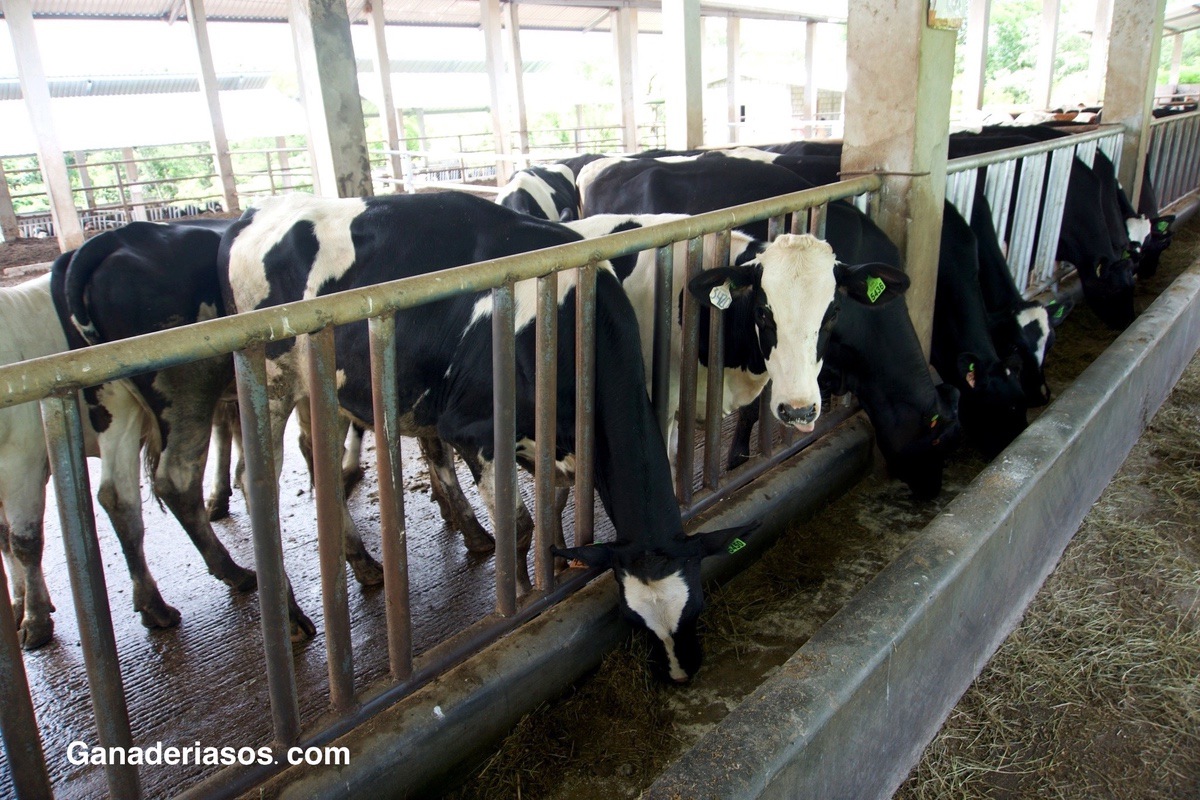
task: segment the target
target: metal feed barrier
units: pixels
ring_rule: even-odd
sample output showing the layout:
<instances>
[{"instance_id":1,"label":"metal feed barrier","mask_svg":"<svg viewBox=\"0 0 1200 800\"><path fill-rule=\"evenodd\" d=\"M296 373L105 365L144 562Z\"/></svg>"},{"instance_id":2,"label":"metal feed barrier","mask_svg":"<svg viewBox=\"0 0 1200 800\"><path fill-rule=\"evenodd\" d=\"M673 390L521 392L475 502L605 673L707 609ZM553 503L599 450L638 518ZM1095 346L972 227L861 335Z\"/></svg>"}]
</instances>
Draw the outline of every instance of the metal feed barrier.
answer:
<instances>
[{"instance_id":1,"label":"metal feed barrier","mask_svg":"<svg viewBox=\"0 0 1200 800\"><path fill-rule=\"evenodd\" d=\"M99 551L83 444L78 389L227 353L235 354L246 458L246 482L251 515L274 748L325 745L586 583L594 573L572 570L556 576L548 550L552 540L557 282L560 271L577 269L577 499L575 544L591 542L595 265L600 260L657 248L652 396L660 424L665 430L672 303L674 242L686 242L688 277L702 270L706 234L715 234L714 259L727 259L730 229L754 220L769 219L772 238L784 229L786 215L794 211L791 230L823 235L828 202L879 190L881 179L873 175L664 224L224 318L0 368L0 408L33 401L41 402L100 747L129 747L133 741ZM394 364L394 312L465 293L492 292L496 489L499 518L493 521L496 540L495 612L414 658L407 581L405 518ZM306 730L299 715L282 556L274 464L268 443L265 344L302 334L310 361L312 426L316 466L315 485L330 706L320 723ZM355 686L340 514L341 486L333 346L334 325L369 320L390 678L369 686ZM790 457L815 438L781 435L764 407L759 456L732 472L722 472L720 413L710 413L704 426L703 455L697 466L694 441L699 307L685 290L677 492L684 517L690 517ZM534 592L521 603L517 599L514 513L517 482L515 455L514 284L524 280L537 280L536 338L537 350ZM0 724L18 797L48 797L51 789L11 613L0 607ZM226 767L184 792L188 797L236 797L285 766ZM721 314L715 314L710 329L707 408L719 411L723 388ZM126 800L142 796L137 766L105 766L111 796ZM833 413L818 432L837 422Z\"/></svg>"},{"instance_id":2,"label":"metal feed barrier","mask_svg":"<svg viewBox=\"0 0 1200 800\"><path fill-rule=\"evenodd\" d=\"M1160 213L1185 204L1180 202L1191 199L1200 187L1200 110L1188 113L1152 119L1150 123L1150 141L1148 155L1148 171L1156 193Z\"/></svg>"},{"instance_id":3,"label":"metal feed barrier","mask_svg":"<svg viewBox=\"0 0 1200 800\"><path fill-rule=\"evenodd\" d=\"M1061 226L1072 157L1079 157L1088 167L1092 165L1097 148L1103 151L1118 169L1123 136L1120 126L1108 125L1086 132L1048 141L950 160L947 165L947 198L969 222L972 211L980 168L987 167L985 191L998 239L1007 243L1007 261L1018 289L1028 299L1054 286L1067 272L1059 270L1055 257Z\"/></svg>"}]
</instances>

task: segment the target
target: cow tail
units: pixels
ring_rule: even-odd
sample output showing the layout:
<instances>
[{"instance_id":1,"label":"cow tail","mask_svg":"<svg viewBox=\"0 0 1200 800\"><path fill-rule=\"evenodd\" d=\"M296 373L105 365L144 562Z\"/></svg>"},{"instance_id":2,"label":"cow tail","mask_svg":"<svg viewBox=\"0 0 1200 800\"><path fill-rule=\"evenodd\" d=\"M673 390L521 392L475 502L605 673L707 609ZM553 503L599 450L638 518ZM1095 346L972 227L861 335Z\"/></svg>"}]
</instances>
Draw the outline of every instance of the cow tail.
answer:
<instances>
[{"instance_id":1,"label":"cow tail","mask_svg":"<svg viewBox=\"0 0 1200 800\"><path fill-rule=\"evenodd\" d=\"M64 289L68 313L74 326L89 344L97 344L101 338L90 317L86 296L87 289L94 273L107 258L125 243L115 232L107 232L94 237L83 244L75 253L68 264L64 281Z\"/></svg>"},{"instance_id":2,"label":"cow tail","mask_svg":"<svg viewBox=\"0 0 1200 800\"><path fill-rule=\"evenodd\" d=\"M157 503L160 511L166 511L156 481L156 474L161 458L163 446L163 439L155 415L148 410L143 401L142 426L141 434L145 475L152 489L152 495ZM134 396L142 400L140 393L134 390Z\"/></svg>"}]
</instances>

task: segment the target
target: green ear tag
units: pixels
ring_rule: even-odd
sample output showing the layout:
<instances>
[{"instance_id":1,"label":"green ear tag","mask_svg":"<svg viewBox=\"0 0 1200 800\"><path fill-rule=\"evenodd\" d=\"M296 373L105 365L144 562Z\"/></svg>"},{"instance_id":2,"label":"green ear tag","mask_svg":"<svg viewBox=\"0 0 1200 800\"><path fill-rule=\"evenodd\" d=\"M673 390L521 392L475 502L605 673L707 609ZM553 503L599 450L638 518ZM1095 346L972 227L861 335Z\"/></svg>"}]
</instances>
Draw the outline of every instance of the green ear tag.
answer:
<instances>
[{"instance_id":1,"label":"green ear tag","mask_svg":"<svg viewBox=\"0 0 1200 800\"><path fill-rule=\"evenodd\" d=\"M1059 305L1056 310L1054 316L1057 319L1061 319L1065 312L1065 306Z\"/></svg>"},{"instance_id":2,"label":"green ear tag","mask_svg":"<svg viewBox=\"0 0 1200 800\"><path fill-rule=\"evenodd\" d=\"M727 551L729 554L733 554L744 548L747 544L739 538L735 538L729 546Z\"/></svg>"},{"instance_id":3,"label":"green ear tag","mask_svg":"<svg viewBox=\"0 0 1200 800\"><path fill-rule=\"evenodd\" d=\"M1170 223L1165 220L1161 220L1156 223L1156 230L1161 233L1167 231L1169 227Z\"/></svg>"},{"instance_id":4,"label":"green ear tag","mask_svg":"<svg viewBox=\"0 0 1200 800\"><path fill-rule=\"evenodd\" d=\"M875 303L884 292L886 288L884 281L876 276L868 276L866 283L866 290L868 299L871 303Z\"/></svg>"}]
</instances>

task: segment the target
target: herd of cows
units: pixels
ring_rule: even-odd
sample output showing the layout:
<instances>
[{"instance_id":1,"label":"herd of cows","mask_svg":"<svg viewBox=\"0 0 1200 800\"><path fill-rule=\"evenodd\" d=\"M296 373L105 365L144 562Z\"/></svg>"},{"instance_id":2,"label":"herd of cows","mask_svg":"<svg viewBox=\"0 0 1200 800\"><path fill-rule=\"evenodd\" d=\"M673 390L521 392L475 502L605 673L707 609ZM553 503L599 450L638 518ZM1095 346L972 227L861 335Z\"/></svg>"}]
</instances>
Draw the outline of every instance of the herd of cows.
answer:
<instances>
[{"instance_id":1,"label":"herd of cows","mask_svg":"<svg viewBox=\"0 0 1200 800\"><path fill-rule=\"evenodd\" d=\"M762 149L583 157L518 171L494 203L458 192L331 200L296 194L267 199L240 218L175 224L135 223L96 236L55 261L50 274L0 292L0 362L5 364L218 317L604 235L838 181L840 144L796 142ZM939 493L944 459L964 437L991 459L1025 428L1027 409L1050 401L1042 366L1069 302L1028 302L1015 287L980 182L970 220L945 204L931 358L925 360L903 296L909 284L899 252L869 217L845 200L829 204L824 237L784 234L768 242L766 221L732 233L728 263L712 264L685 286L699 301L703 370L710 314L724 312L724 412L739 414L728 465L746 461L763 391L772 416L799 432L812 432L825 395L853 392L870 419L890 472L922 499ZM754 526L686 535L673 489L672 462L648 395L654 320L654 253L647 251L603 263L596 280L595 484L616 532L615 541L570 549L560 540L555 555L615 571L624 614L652 634L654 663L671 680L686 681L699 669L700 562ZM102 459L99 499L119 536L132 580L134 606L147 627L173 627L180 614L164 600L145 562L139 474L142 459L156 497L173 512L215 576L240 592L255 588L255 573L235 563L209 524L228 509L230 444L237 440L232 357L223 356L85 389L88 452ZM462 494L453 465L454 452L465 462L489 511L494 511L491 293L462 294L404 311L396 317L396 363L402 433L419 438L443 512L474 552L494 547ZM1114 328L1132 321L1134 276L1151 273L1170 239L1170 218L1159 218L1148 187L1135 210L1117 183L1111 163L1098 152L1093 166L1073 163L1057 257L1076 266L1088 305ZM36 649L53 636L52 606L41 569L42 525L49 465L37 405L0 410L0 529L23 647ZM574 469L575 288L572 270L558 275L557 477L567 481ZM267 345L271 440L280 467L285 423L295 410L308 437L308 363L294 337ZM346 430L373 426L368 327L364 320L335 330L338 394ZM531 470L534 435L534 288L526 281L515 288L518 461ZM951 158L1064 135L1054 128L1034 126L952 136ZM344 511L347 560L363 585L380 583L383 573ZM206 505L202 478L213 435L219 442L218 484ZM533 519L518 500L518 544L524 556L530 545ZM315 626L291 600L292 638L312 637ZM670 371L677 379L682 355L680 326L674 324ZM675 287L685 285L684 258L675 259ZM680 322L681 297L675 296L672 320Z\"/></svg>"}]
</instances>

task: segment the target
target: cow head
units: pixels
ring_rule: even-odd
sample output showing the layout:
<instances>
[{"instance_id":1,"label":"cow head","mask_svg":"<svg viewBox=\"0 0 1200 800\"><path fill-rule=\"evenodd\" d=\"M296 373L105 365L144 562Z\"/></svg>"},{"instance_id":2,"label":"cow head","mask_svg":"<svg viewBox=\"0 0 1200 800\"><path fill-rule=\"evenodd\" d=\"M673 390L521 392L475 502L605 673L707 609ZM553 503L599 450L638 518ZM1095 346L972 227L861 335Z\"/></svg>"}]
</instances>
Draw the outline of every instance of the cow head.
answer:
<instances>
[{"instance_id":1,"label":"cow head","mask_svg":"<svg viewBox=\"0 0 1200 800\"><path fill-rule=\"evenodd\" d=\"M902 296L910 283L905 273L884 264L868 264L854 267L839 267L839 283L844 301L830 338L824 380L835 394L850 390L857 395L875 430L876 440L893 476L905 482L918 500L933 497L940 492L944 457L956 448L962 436L958 418L958 391L948 384L935 385Z\"/></svg>"},{"instance_id":2,"label":"cow head","mask_svg":"<svg viewBox=\"0 0 1200 800\"><path fill-rule=\"evenodd\" d=\"M629 542L607 543L564 549L553 548L554 555L582 562L591 568L613 569L619 589L619 602L622 613L631 623L652 633L652 663L658 673L677 683L685 683L693 677L701 666L703 654L698 632L699 616L704 604L701 580L701 560L708 556L728 551L733 543L759 526L757 522L748 525L678 537L655 549L647 549L644 544Z\"/></svg>"},{"instance_id":3,"label":"cow head","mask_svg":"<svg viewBox=\"0 0 1200 800\"><path fill-rule=\"evenodd\" d=\"M1025 303L1019 306L1013 319L1015 331L1012 351L1019 360L1019 375L1027 406L1032 407L1042 406L1049 402L1051 394L1045 378L1044 368L1045 358L1055 342L1055 331L1073 307L1071 300L1056 300L1044 305L1036 302Z\"/></svg>"},{"instance_id":4,"label":"cow head","mask_svg":"<svg viewBox=\"0 0 1200 800\"><path fill-rule=\"evenodd\" d=\"M739 331L753 327L761 369L750 368L759 374L764 369L772 382L772 413L779 421L802 432L811 432L822 407L818 381L825 344L836 317L838 307L833 252L828 243L812 236L784 234L746 263L704 271L689 283L689 290L699 299L717 309L729 309L729 323Z\"/></svg>"},{"instance_id":5,"label":"cow head","mask_svg":"<svg viewBox=\"0 0 1200 800\"><path fill-rule=\"evenodd\" d=\"M1143 243L1141 255L1137 265L1137 276L1144 279L1152 277L1156 274L1161 254L1169 247L1172 237L1171 226L1175 219L1175 215L1166 215L1150 219L1150 233Z\"/></svg>"},{"instance_id":6,"label":"cow head","mask_svg":"<svg viewBox=\"0 0 1200 800\"><path fill-rule=\"evenodd\" d=\"M1120 330L1128 326L1135 317L1133 298L1135 288L1133 263L1130 258L1124 257L1111 262L1104 258L1090 267L1084 266L1077 269L1087 304L1109 328Z\"/></svg>"}]
</instances>

